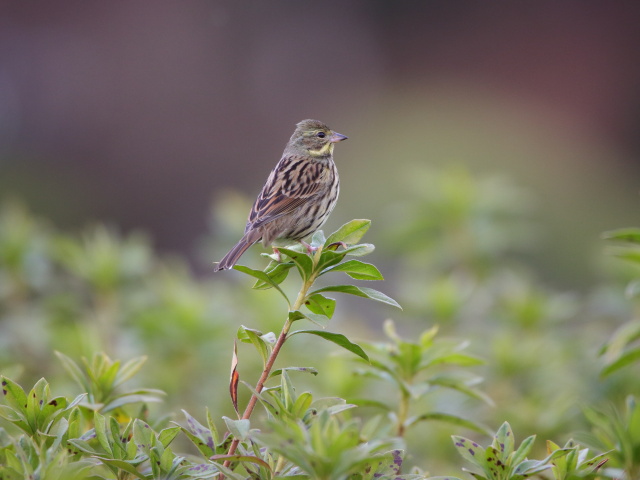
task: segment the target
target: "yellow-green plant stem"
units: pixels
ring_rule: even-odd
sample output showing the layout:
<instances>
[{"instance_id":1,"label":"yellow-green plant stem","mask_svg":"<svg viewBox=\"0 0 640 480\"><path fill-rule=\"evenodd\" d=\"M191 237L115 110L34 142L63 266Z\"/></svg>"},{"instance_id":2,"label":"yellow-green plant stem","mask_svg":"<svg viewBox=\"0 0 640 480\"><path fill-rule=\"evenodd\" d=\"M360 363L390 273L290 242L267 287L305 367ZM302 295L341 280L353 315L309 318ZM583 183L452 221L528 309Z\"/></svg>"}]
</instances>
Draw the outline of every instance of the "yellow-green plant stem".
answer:
<instances>
[{"instance_id":1,"label":"yellow-green plant stem","mask_svg":"<svg viewBox=\"0 0 640 480\"><path fill-rule=\"evenodd\" d=\"M397 436L401 438L404 436L405 430L405 426L408 416L410 400L410 395L402 390L398 411L398 415Z\"/></svg>"},{"instance_id":2,"label":"yellow-green plant stem","mask_svg":"<svg viewBox=\"0 0 640 480\"><path fill-rule=\"evenodd\" d=\"M280 350L284 344L293 322L289 315L268 358L259 380L256 384L255 391L260 393L269 377L272 369ZM294 303L290 307L289 312L293 312L302 308L306 301L308 293L317 278L319 273L316 269L321 253L321 249L318 249L312 257L314 268L309 278L304 280L302 286ZM250 399L243 413L241 419L249 419L257 403L258 397L254 394ZM228 455L234 455L239 443L239 439L234 439L229 448ZM228 467L232 461L226 460L223 466ZM281 469L280 461L278 463ZM224 478L220 476L220 480Z\"/></svg>"}]
</instances>

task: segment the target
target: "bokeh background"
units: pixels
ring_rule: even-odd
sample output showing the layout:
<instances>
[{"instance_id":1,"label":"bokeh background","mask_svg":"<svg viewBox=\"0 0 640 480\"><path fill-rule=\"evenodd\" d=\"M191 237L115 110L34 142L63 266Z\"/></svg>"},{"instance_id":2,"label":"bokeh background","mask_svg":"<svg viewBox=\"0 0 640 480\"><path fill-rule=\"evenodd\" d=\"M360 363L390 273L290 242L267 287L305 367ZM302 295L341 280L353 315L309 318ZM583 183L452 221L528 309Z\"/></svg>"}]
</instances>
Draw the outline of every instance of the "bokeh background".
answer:
<instances>
[{"instance_id":1,"label":"bokeh background","mask_svg":"<svg viewBox=\"0 0 640 480\"><path fill-rule=\"evenodd\" d=\"M25 230L32 239L44 231L83 232L87 225L106 223L119 233L91 230L84 241L113 242L123 251L127 282L156 283L150 305L138 297L118 304L59 299L38 309L11 307L12 289L4 285L3 366L26 381L59 370L51 361L53 347L77 356L102 348L114 356L150 355L146 386L167 389L169 407L224 405L230 340L238 322L277 330L280 320L278 299L250 290L237 272L211 277L211 262L223 255L241 233L250 204L299 120L316 117L350 138L335 150L343 186L340 201L325 229L330 231L352 218L370 218L374 224L367 239L378 246L372 259L389 278L380 288L406 304L404 314L358 302L344 303L332 328L376 340L382 320L393 315L400 332L410 336L440 322L445 333L486 339L471 349L496 361L486 373L496 408L476 415L495 428L505 419L520 427L523 434L564 435L580 427L578 400L622 396L625 376L603 383L597 378L597 348L632 312L621 295L626 274L604 257L600 232L637 223L640 168L640 3L631 1L495 2L456 1L245 2L144 0L136 2L4 2L0 16L0 198L20 202L43 226ZM328 394L350 394L351 380L337 373L310 384ZM429 451L452 450L438 439L429 448L422 432L414 463L431 469ZM122 332L103 337L104 322L124 325ZM262 263L257 246L242 261L257 267ZM216 369L217 385L203 385L203 376ZM151 244L166 261L155 271ZM66 266L73 265L73 247L66 247ZM167 379L179 366L190 375ZM98 333L78 327L96 321ZM507 273L496 264L518 265ZM134 231L146 232L146 238L127 236ZM477 408L463 405L462 414ZM35 277L51 270L34 270Z\"/></svg>"}]
</instances>

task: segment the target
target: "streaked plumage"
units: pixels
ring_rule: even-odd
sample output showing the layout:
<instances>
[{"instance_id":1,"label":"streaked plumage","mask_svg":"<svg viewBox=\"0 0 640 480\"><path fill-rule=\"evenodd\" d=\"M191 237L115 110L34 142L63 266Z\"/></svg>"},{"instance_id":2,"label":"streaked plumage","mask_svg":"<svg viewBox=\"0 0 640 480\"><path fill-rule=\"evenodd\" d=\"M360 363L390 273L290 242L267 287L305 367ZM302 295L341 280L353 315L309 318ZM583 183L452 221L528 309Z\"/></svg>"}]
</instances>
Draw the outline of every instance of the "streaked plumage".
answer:
<instances>
[{"instance_id":1,"label":"streaked plumage","mask_svg":"<svg viewBox=\"0 0 640 480\"><path fill-rule=\"evenodd\" d=\"M250 213L243 237L225 256L213 270L217 271L231 268L251 245L261 240L265 247L277 241L299 241L312 234L322 226L334 208L339 194L339 177L333 158L334 144L348 137L331 130L324 124L316 120L304 120L299 123L284 151L282 158L271 172Z\"/></svg>"}]
</instances>

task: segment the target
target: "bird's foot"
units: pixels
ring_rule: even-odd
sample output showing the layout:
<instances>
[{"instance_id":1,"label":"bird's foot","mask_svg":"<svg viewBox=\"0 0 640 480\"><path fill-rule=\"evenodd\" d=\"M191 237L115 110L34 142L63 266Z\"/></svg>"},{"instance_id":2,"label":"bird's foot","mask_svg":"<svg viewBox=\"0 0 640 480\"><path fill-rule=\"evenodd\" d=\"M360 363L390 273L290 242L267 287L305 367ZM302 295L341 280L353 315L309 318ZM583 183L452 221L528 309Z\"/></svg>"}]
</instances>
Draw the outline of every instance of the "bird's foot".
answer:
<instances>
[{"instance_id":1,"label":"bird's foot","mask_svg":"<svg viewBox=\"0 0 640 480\"><path fill-rule=\"evenodd\" d=\"M301 240L300 239L300 243L306 248L308 254L311 255L319 249L321 247L314 247L311 245Z\"/></svg>"},{"instance_id":2,"label":"bird's foot","mask_svg":"<svg viewBox=\"0 0 640 480\"><path fill-rule=\"evenodd\" d=\"M272 247L273 251L277 258L276 259L277 262L280 263L282 262L282 255L278 248L274 247Z\"/></svg>"}]
</instances>

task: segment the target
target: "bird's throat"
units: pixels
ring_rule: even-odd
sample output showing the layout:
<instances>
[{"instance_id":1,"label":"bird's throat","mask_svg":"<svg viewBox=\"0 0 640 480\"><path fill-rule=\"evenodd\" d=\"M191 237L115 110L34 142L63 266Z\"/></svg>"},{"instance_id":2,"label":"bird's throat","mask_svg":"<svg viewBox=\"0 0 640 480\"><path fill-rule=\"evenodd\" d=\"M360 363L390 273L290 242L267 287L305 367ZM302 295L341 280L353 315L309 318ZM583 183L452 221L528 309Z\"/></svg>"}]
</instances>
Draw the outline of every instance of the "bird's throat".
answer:
<instances>
[{"instance_id":1,"label":"bird's throat","mask_svg":"<svg viewBox=\"0 0 640 480\"><path fill-rule=\"evenodd\" d=\"M318 157L324 157L329 156L333 154L334 143L327 143L320 148L321 149L315 150L308 150L308 151L311 156Z\"/></svg>"}]
</instances>

